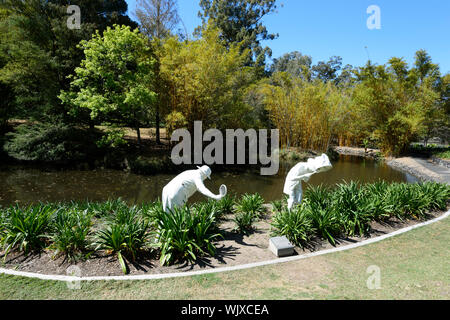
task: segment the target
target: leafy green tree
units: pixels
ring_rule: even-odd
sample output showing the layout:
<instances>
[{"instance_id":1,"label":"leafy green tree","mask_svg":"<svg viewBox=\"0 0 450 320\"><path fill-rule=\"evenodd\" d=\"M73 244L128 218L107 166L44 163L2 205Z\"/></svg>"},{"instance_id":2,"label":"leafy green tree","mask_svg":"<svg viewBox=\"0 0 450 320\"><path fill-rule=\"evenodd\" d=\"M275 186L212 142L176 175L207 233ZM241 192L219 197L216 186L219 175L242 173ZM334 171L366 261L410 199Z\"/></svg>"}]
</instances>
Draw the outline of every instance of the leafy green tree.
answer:
<instances>
[{"instance_id":1,"label":"leafy green tree","mask_svg":"<svg viewBox=\"0 0 450 320\"><path fill-rule=\"evenodd\" d=\"M65 90L69 88L70 82L67 78L80 63L83 58L83 52L76 45L82 40L88 40L96 30L103 30L114 23L119 23L136 26L126 14L127 6L125 0L113 0L109 1L93 0L64 1L60 0L28 0L24 1L6 0L1 4L7 15L2 16L0 22L0 54L6 60L0 70L0 81L11 89L15 97L14 105L19 117L54 122L56 117L59 121L79 123L85 121L89 122L87 114L79 114L74 118L68 114L69 109L57 97L60 90ZM68 16L67 9L68 5L78 5L81 10L81 29L68 29L67 24Z\"/></svg>"},{"instance_id":2,"label":"leafy green tree","mask_svg":"<svg viewBox=\"0 0 450 320\"><path fill-rule=\"evenodd\" d=\"M402 59L392 58L387 66L383 65L377 66L369 63L358 71L358 76L360 83L356 86L353 97L353 101L356 115L355 120L360 126L360 131L364 132L376 141L385 155L397 156L406 151L410 143L425 133L427 129L427 122L432 114L440 95L433 89L431 85L424 82L416 84L417 79L413 72L408 71L406 65Z\"/></svg>"},{"instance_id":3,"label":"leafy green tree","mask_svg":"<svg viewBox=\"0 0 450 320\"><path fill-rule=\"evenodd\" d=\"M164 39L172 35L172 31L181 21L177 11L177 0L139 0L137 4L136 15L137 16L141 32L146 35L149 39L154 52L161 52L160 48ZM155 57L156 61L155 68L155 89L158 94L158 100L155 106L156 143L161 144L160 134L161 116L168 113L168 85L160 75L160 57L156 53Z\"/></svg>"},{"instance_id":4,"label":"leafy green tree","mask_svg":"<svg viewBox=\"0 0 450 320\"><path fill-rule=\"evenodd\" d=\"M335 81L338 77L338 73L342 67L342 57L334 56L330 58L328 62L321 61L316 65L311 68L312 69L313 77L320 80L324 82Z\"/></svg>"},{"instance_id":5,"label":"leafy green tree","mask_svg":"<svg viewBox=\"0 0 450 320\"><path fill-rule=\"evenodd\" d=\"M266 57L271 57L272 53L269 47L262 47L261 42L262 41L275 39L278 35L269 33L261 20L267 15L276 11L276 0L200 0L201 11L198 16L202 19L204 27L211 18L218 28L222 31L221 37L228 46L238 43L243 43L243 48L250 50L249 61L246 63L258 67L265 67Z\"/></svg>"},{"instance_id":6,"label":"leafy green tree","mask_svg":"<svg viewBox=\"0 0 450 320\"><path fill-rule=\"evenodd\" d=\"M280 72L287 72L295 77L299 77L305 80L311 80L311 74L312 58L297 51L285 54L278 59L273 59L273 63L270 68L271 73Z\"/></svg>"},{"instance_id":7,"label":"leafy green tree","mask_svg":"<svg viewBox=\"0 0 450 320\"><path fill-rule=\"evenodd\" d=\"M249 85L255 81L255 75L254 68L245 66L248 51L242 51L239 45L233 44L228 48L224 41L220 39L220 30L210 25L203 33L202 38L192 41L186 41L180 42L176 36L166 40L162 48L163 52L159 53L161 60L161 74L163 78L169 85L169 97L171 112L178 111L185 117L188 129L192 129L195 121L203 121L204 126L210 128L215 127L220 129L245 127L250 121L250 108L244 101L244 96Z\"/></svg>"},{"instance_id":8,"label":"leafy green tree","mask_svg":"<svg viewBox=\"0 0 450 320\"><path fill-rule=\"evenodd\" d=\"M136 28L133 32L129 27L116 25L113 29L108 27L102 36L98 30L91 40L80 43L86 57L75 71L76 75L72 77L71 90L62 92L59 96L64 103L70 104L77 108L84 108L90 111L91 118L101 120L106 123L122 127L128 125L136 129L139 143L141 142L140 135L140 123L148 119L157 95L150 89L154 79L153 74L154 60L147 44L147 40ZM113 145L116 139L111 140Z\"/></svg>"}]
</instances>

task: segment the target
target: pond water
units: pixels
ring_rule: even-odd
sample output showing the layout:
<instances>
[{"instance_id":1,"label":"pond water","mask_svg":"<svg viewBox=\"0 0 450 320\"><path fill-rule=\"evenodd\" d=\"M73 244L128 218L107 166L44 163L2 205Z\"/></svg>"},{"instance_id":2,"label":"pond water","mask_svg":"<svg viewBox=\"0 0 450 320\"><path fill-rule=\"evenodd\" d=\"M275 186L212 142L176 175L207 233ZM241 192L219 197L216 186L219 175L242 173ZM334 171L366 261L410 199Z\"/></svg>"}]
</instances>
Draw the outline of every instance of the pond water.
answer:
<instances>
[{"instance_id":1,"label":"pond water","mask_svg":"<svg viewBox=\"0 0 450 320\"><path fill-rule=\"evenodd\" d=\"M145 176L111 170L79 171L75 170L53 171L15 167L0 168L0 205L6 206L16 203L25 204L41 202L50 202L78 200L105 201L109 199L121 198L131 204L146 202L156 200L160 197L163 187L176 175L161 174L153 176ZM419 181L414 176L395 170L383 163L351 156L341 156L339 160L332 162L334 167L331 171L315 175L311 179L304 187L321 184L332 185L344 181L357 180L364 183L375 182L381 179L390 182L404 182L413 183ZM261 176L257 173L250 171L239 173L213 172L212 179L205 182L206 186L213 192L218 194L220 184L226 184L230 193L241 195L245 193L260 193L267 202L282 198L282 192L285 178L289 169L296 163L283 163L277 176ZM191 198L191 202L206 199L198 194Z\"/></svg>"}]
</instances>

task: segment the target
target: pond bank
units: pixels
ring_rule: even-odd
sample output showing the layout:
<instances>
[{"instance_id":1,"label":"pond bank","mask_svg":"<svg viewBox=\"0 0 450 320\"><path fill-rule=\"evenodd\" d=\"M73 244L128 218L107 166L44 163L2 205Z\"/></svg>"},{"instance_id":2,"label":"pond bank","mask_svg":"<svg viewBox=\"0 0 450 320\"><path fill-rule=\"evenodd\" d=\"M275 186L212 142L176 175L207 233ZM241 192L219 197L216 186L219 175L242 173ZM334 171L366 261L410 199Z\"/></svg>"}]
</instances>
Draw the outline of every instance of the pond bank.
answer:
<instances>
[{"instance_id":1,"label":"pond bank","mask_svg":"<svg viewBox=\"0 0 450 320\"><path fill-rule=\"evenodd\" d=\"M398 170L408 173L418 178L423 181L431 181L445 183L450 183L450 169L441 165L436 164L427 159L409 156L411 157L394 158L384 159L387 165ZM363 148L341 147L334 147L334 151L342 155L350 155L368 158L377 158L380 153L380 151L376 149L368 149L366 153Z\"/></svg>"}]
</instances>

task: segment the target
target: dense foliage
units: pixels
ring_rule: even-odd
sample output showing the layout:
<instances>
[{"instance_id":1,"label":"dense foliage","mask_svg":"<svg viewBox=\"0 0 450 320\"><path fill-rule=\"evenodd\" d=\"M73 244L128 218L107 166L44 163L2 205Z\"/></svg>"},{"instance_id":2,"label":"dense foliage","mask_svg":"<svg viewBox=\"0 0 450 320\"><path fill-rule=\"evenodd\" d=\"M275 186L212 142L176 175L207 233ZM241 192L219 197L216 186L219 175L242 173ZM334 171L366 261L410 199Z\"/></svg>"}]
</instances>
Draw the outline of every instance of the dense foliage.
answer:
<instances>
[{"instance_id":1,"label":"dense foliage","mask_svg":"<svg viewBox=\"0 0 450 320\"><path fill-rule=\"evenodd\" d=\"M304 202L289 212L286 208L286 204L280 204L273 219L273 234L287 236L289 240L298 245L306 246L310 238L317 237L328 240L331 244L336 245L336 238L342 238L368 235L371 231L371 225L373 221L385 222L393 218L401 220L425 220L429 211L446 210L450 195L450 189L448 185L430 182L418 184L392 183L391 184L382 181L372 184L361 185L355 182L338 184L334 190L322 186L309 188L305 191Z\"/></svg>"},{"instance_id":2,"label":"dense foliage","mask_svg":"<svg viewBox=\"0 0 450 320\"><path fill-rule=\"evenodd\" d=\"M276 12L277 0L200 0L202 24L194 35L181 34L175 30L180 24L176 0L140 0L136 13L139 26L126 15L127 5L124 0L43 1L39 0L16 1L4 0L0 7L0 92L2 99L0 106L0 142L9 156L18 159L36 159L51 160L71 153L63 150L73 142L57 127L84 129L102 125L103 137L91 135L85 137L101 146L118 147L126 143L125 128L132 127L136 132L140 143L140 127L156 127L156 142L161 143L160 126L165 127L169 136L178 127L192 130L194 121L203 121L204 129L276 128L280 130L282 147L324 151L334 144L350 146L371 146L380 149L385 155L397 156L407 151L411 142L439 137L448 140L450 121L450 74L441 74L439 67L425 50L417 50L413 65L408 65L403 58L394 57L381 66L369 62L364 66L343 65L343 57L336 56L313 64L313 58L298 51L284 54L269 64L266 60L271 54L270 48L263 46L263 42L277 37L264 26L264 18ZM34 129L43 147L49 148L50 157L36 156L36 150L23 141ZM80 29L68 28L68 5L78 5L82 11ZM9 120L22 120L29 124L41 123L42 127L23 127L7 137L5 132L12 131ZM58 142L48 133L57 130Z\"/></svg>"}]
</instances>

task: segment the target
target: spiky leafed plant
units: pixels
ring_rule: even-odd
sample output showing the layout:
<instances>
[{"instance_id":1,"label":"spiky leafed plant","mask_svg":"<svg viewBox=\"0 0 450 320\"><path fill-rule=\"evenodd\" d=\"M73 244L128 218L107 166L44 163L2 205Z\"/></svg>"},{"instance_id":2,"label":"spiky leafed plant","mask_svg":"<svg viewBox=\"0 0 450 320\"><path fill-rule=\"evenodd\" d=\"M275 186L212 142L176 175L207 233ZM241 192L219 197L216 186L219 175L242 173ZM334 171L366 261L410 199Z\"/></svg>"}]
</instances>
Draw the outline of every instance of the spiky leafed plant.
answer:
<instances>
[{"instance_id":1,"label":"spiky leafed plant","mask_svg":"<svg viewBox=\"0 0 450 320\"><path fill-rule=\"evenodd\" d=\"M333 194L333 206L335 206L335 211L338 212L340 223L348 236L353 236L357 234L361 236L368 234L371 229L370 223L372 218L370 214L364 208L361 204L364 197L357 182L353 181L349 183L345 182L337 185L337 187Z\"/></svg>"},{"instance_id":2,"label":"spiky leafed plant","mask_svg":"<svg viewBox=\"0 0 450 320\"><path fill-rule=\"evenodd\" d=\"M57 254L61 253L65 255L70 259L76 259L78 255L82 254L88 251L88 244L89 246L88 236L91 230L92 224L92 215L86 210L82 212L75 210L62 207L57 210L50 224L51 231L49 237L49 238L52 243L50 247L55 250Z\"/></svg>"},{"instance_id":3,"label":"spiky leafed plant","mask_svg":"<svg viewBox=\"0 0 450 320\"><path fill-rule=\"evenodd\" d=\"M116 211L113 217L106 220L106 227L98 232L94 244L96 246L95 250L102 249L117 255L120 265L124 274L126 274L127 270L125 262L123 258L128 257L133 261L136 259L137 255L151 247L150 243L150 239L152 235L150 222L139 215L139 210L134 207L129 209L121 208Z\"/></svg>"},{"instance_id":4,"label":"spiky leafed plant","mask_svg":"<svg viewBox=\"0 0 450 320\"><path fill-rule=\"evenodd\" d=\"M27 254L31 251L36 251L40 250L46 246L48 242L48 237L47 232L49 229L49 222L55 210L52 206L41 204L27 207L23 209L18 206L10 207L5 214L5 220L3 223L3 236L1 240L1 244L5 251L4 258L6 258L11 249L17 249Z\"/></svg>"},{"instance_id":5,"label":"spiky leafed plant","mask_svg":"<svg viewBox=\"0 0 450 320\"><path fill-rule=\"evenodd\" d=\"M161 250L161 255L160 259L161 265L167 265L179 260L196 261L198 257L208 253L213 256L215 253L214 241L221 236L217 231L215 213L207 211L205 207L191 209L186 206L185 207L172 209L170 213L160 212L158 216L158 239Z\"/></svg>"},{"instance_id":6,"label":"spiky leafed plant","mask_svg":"<svg viewBox=\"0 0 450 320\"><path fill-rule=\"evenodd\" d=\"M313 223L311 219L304 208L304 204L300 206L298 206L291 210L284 209L280 212L278 212L274 215L273 220L271 224L272 228L271 236L285 236L294 244L300 246L304 246L308 241L314 233Z\"/></svg>"},{"instance_id":7,"label":"spiky leafed plant","mask_svg":"<svg viewBox=\"0 0 450 320\"><path fill-rule=\"evenodd\" d=\"M254 215L256 217L260 217L263 212L264 214L264 199L257 193L255 194L247 194L243 195L239 201L238 201L234 207L235 212L246 213L250 213Z\"/></svg>"}]
</instances>

